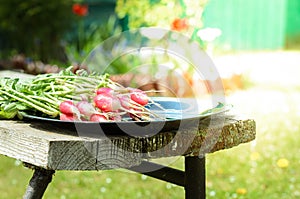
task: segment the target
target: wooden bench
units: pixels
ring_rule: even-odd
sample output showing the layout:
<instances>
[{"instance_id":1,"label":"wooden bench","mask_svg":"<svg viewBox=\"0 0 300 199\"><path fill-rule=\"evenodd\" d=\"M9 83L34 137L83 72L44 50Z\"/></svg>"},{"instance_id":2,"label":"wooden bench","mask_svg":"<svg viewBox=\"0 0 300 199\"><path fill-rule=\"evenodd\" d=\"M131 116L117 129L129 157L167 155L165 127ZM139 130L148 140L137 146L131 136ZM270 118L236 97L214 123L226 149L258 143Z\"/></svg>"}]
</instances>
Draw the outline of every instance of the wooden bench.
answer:
<instances>
[{"instance_id":1,"label":"wooden bench","mask_svg":"<svg viewBox=\"0 0 300 199\"><path fill-rule=\"evenodd\" d=\"M25 192L24 199L33 199L42 198L43 194L51 180L55 171L62 170L102 170L124 168L176 184L185 188L185 195L187 199L200 198L205 198L205 158L206 154L225 149L231 148L242 143L246 143L255 139L255 121L251 119L242 119L226 114L221 114L212 121L210 117L201 120L197 129L193 128L185 128L178 131L162 132L149 137L138 137L122 135L95 137L76 136L73 131L63 130L54 126L49 126L46 122L32 121L20 121L4 120L0 121L0 154L14 158L24 162L25 165L34 169L33 175ZM185 167L184 171L171 168L166 165L160 165L150 161L154 159L172 156L184 156L185 162Z\"/></svg>"}]
</instances>

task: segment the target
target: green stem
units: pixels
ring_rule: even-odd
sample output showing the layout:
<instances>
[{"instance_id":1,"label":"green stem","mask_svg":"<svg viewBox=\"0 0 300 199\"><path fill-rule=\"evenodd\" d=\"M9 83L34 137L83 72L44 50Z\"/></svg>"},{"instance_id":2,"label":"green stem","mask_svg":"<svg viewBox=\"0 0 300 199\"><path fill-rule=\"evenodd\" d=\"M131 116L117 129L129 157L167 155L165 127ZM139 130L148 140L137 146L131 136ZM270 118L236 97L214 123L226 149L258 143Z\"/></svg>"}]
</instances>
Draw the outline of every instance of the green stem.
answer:
<instances>
[{"instance_id":1,"label":"green stem","mask_svg":"<svg viewBox=\"0 0 300 199\"><path fill-rule=\"evenodd\" d=\"M59 91L51 92L47 92L48 94L53 95L64 95L69 94L73 92L75 92L71 90L69 91Z\"/></svg>"},{"instance_id":2,"label":"green stem","mask_svg":"<svg viewBox=\"0 0 300 199\"><path fill-rule=\"evenodd\" d=\"M47 93L44 93L45 97L47 97L52 100L55 101L56 104L60 104L62 102L53 96Z\"/></svg>"},{"instance_id":3,"label":"green stem","mask_svg":"<svg viewBox=\"0 0 300 199\"><path fill-rule=\"evenodd\" d=\"M73 100L80 101L82 100L81 97L69 95L65 95L65 97Z\"/></svg>"},{"instance_id":4,"label":"green stem","mask_svg":"<svg viewBox=\"0 0 300 199\"><path fill-rule=\"evenodd\" d=\"M50 80L54 79L55 80L59 80L64 79L62 80L71 79L80 80L85 82L86 83L92 84L93 83L99 85L97 84L102 83L102 81L106 82L107 80L108 79L99 78L95 79L97 78L86 77L78 76L67 76L64 75L60 76L52 76L39 78L32 81L32 83L36 83L40 81Z\"/></svg>"},{"instance_id":5,"label":"green stem","mask_svg":"<svg viewBox=\"0 0 300 199\"><path fill-rule=\"evenodd\" d=\"M76 88L80 87L81 89L82 85L83 84L79 84L78 82L62 79L64 80L57 79L57 83L59 83L58 87L60 85L68 86L66 87L70 88L74 89L72 88Z\"/></svg>"},{"instance_id":6,"label":"green stem","mask_svg":"<svg viewBox=\"0 0 300 199\"><path fill-rule=\"evenodd\" d=\"M49 91L49 90L53 91L60 90L69 90L73 89L75 87L72 85L48 85L50 86L45 87L44 91ZM72 88L70 87L72 86Z\"/></svg>"},{"instance_id":7,"label":"green stem","mask_svg":"<svg viewBox=\"0 0 300 199\"><path fill-rule=\"evenodd\" d=\"M58 110L58 106L57 101L55 101L48 97L48 98L43 97L34 95L33 95L29 97L42 101L48 102L50 106L53 106L53 108L57 108Z\"/></svg>"},{"instance_id":8,"label":"green stem","mask_svg":"<svg viewBox=\"0 0 300 199\"><path fill-rule=\"evenodd\" d=\"M59 114L59 111L56 110L52 111L49 110L39 106L39 105L34 104L36 103L31 102L32 100L29 101L27 97L23 98L17 97L19 96L13 95L11 94L6 91L0 90L0 94L1 93L8 96L21 102L42 112L48 115L55 117ZM36 100L35 102L37 102Z\"/></svg>"},{"instance_id":9,"label":"green stem","mask_svg":"<svg viewBox=\"0 0 300 199\"><path fill-rule=\"evenodd\" d=\"M10 91L11 92L17 96L18 95L19 97L23 97L22 98L27 100L30 101L30 102L42 107L48 110L57 111L57 110L47 106L47 105L44 104L38 101L32 99L26 95L22 93L12 89L6 86L4 87L6 91Z\"/></svg>"}]
</instances>

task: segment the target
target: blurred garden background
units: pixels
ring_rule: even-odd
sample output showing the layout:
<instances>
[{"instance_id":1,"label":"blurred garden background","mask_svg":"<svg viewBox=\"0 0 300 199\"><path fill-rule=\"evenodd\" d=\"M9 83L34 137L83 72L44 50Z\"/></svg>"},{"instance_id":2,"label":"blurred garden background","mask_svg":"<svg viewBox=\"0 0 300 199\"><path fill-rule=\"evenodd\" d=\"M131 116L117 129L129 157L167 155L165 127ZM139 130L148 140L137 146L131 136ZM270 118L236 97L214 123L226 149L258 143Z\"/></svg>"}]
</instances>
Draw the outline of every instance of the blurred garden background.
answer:
<instances>
[{"instance_id":1,"label":"blurred garden background","mask_svg":"<svg viewBox=\"0 0 300 199\"><path fill-rule=\"evenodd\" d=\"M299 168L300 112L300 0L201 0L197 1L189 0L168 1L164 0L87 0L83 1L67 0L47 0L43 1L33 0L2 0L0 7L0 70L16 70L31 74L55 72L70 65L81 67L81 63L93 48L106 39L123 31L144 27L154 26L174 30L186 35L199 44L212 58L221 76L228 103L233 104L234 112L256 120L257 124L257 135L255 141L226 150L207 155L207 198L257 198L283 199L300 198L300 172ZM178 199L184 196L183 188L142 175L122 170L87 172L57 171L45 194L45 198L66 199L93 198L97 199L116 198L149 198L154 199L163 198ZM0 198L21 198L32 174L32 170L24 168L21 162L0 155ZM110 73L115 74L123 74L130 70L130 60L115 62ZM172 166L178 168L183 168L183 158L176 158Z\"/></svg>"}]
</instances>

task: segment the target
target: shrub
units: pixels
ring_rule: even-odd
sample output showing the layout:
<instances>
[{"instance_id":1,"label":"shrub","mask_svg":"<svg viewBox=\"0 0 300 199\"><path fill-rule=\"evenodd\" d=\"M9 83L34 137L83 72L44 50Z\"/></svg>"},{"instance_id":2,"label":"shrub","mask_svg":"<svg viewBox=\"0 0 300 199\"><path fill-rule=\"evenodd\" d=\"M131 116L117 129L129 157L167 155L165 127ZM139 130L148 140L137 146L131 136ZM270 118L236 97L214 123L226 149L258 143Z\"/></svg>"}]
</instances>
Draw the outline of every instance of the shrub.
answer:
<instances>
[{"instance_id":1,"label":"shrub","mask_svg":"<svg viewBox=\"0 0 300 199\"><path fill-rule=\"evenodd\" d=\"M0 44L3 52L7 53L12 52L25 54L26 56L46 62L53 60L67 61L61 42L64 35L69 29L74 16L72 13L72 7L73 3L72 0L49 0L45 1L35 0L11 0L7 1L2 1L0 9L0 29L4 39Z\"/></svg>"}]
</instances>

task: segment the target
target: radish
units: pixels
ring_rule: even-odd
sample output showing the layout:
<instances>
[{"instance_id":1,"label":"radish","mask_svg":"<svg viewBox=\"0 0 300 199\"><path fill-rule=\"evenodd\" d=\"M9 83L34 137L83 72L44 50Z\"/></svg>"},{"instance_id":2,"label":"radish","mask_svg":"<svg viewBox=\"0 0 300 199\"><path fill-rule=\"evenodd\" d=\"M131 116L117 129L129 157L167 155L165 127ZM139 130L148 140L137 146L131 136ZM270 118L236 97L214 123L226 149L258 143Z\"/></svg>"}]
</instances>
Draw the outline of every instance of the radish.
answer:
<instances>
[{"instance_id":1,"label":"radish","mask_svg":"<svg viewBox=\"0 0 300 199\"><path fill-rule=\"evenodd\" d=\"M122 121L122 116L120 115L117 115L110 117L110 120L120 122L118 121Z\"/></svg>"},{"instance_id":2,"label":"radish","mask_svg":"<svg viewBox=\"0 0 300 199\"><path fill-rule=\"evenodd\" d=\"M140 121L142 116L139 114L133 113L129 113L129 117L136 121Z\"/></svg>"},{"instance_id":3,"label":"radish","mask_svg":"<svg viewBox=\"0 0 300 199\"><path fill-rule=\"evenodd\" d=\"M99 94L94 98L94 102L96 106L97 107L104 112L110 112L115 111L121 108L121 105L119 100L116 96L105 93L101 93L103 94Z\"/></svg>"},{"instance_id":4,"label":"radish","mask_svg":"<svg viewBox=\"0 0 300 199\"><path fill-rule=\"evenodd\" d=\"M131 94L130 95L131 99L135 102L143 106L146 106L144 105L148 104L148 97L145 92L139 89L130 89Z\"/></svg>"},{"instance_id":5,"label":"radish","mask_svg":"<svg viewBox=\"0 0 300 199\"><path fill-rule=\"evenodd\" d=\"M80 117L80 113L78 109L71 100L68 100L61 102L59 108L61 113L69 115L73 115L74 113L79 119Z\"/></svg>"},{"instance_id":6,"label":"radish","mask_svg":"<svg viewBox=\"0 0 300 199\"><path fill-rule=\"evenodd\" d=\"M141 108L134 107L136 108L132 108L128 109L128 114L132 119L136 120L137 118L141 118L142 117L142 113L140 109Z\"/></svg>"},{"instance_id":7,"label":"radish","mask_svg":"<svg viewBox=\"0 0 300 199\"><path fill-rule=\"evenodd\" d=\"M108 87L103 87L98 89L97 88L96 93L97 95L105 93L108 94L113 94L114 91L112 91L114 90Z\"/></svg>"},{"instance_id":8,"label":"radish","mask_svg":"<svg viewBox=\"0 0 300 199\"><path fill-rule=\"evenodd\" d=\"M81 100L84 101L88 101L88 96L85 94L80 94Z\"/></svg>"},{"instance_id":9,"label":"radish","mask_svg":"<svg viewBox=\"0 0 300 199\"><path fill-rule=\"evenodd\" d=\"M105 115L101 114L92 114L90 118L90 121L97 122L107 122L108 120L108 119Z\"/></svg>"},{"instance_id":10,"label":"radish","mask_svg":"<svg viewBox=\"0 0 300 199\"><path fill-rule=\"evenodd\" d=\"M122 95L118 97L122 107L126 109L129 109L131 107L130 100L129 96L127 95Z\"/></svg>"},{"instance_id":11,"label":"radish","mask_svg":"<svg viewBox=\"0 0 300 199\"><path fill-rule=\"evenodd\" d=\"M108 116L111 121L122 121L122 115L127 113L123 112L119 112L119 110L116 111L108 113Z\"/></svg>"},{"instance_id":12,"label":"radish","mask_svg":"<svg viewBox=\"0 0 300 199\"><path fill-rule=\"evenodd\" d=\"M90 103L86 101L81 101L77 103L76 106L78 109L80 113L89 118L92 114L97 113L97 112L93 105Z\"/></svg>"},{"instance_id":13,"label":"radish","mask_svg":"<svg viewBox=\"0 0 300 199\"><path fill-rule=\"evenodd\" d=\"M60 120L67 121L79 121L80 119L74 114L67 114L61 113L60 116Z\"/></svg>"}]
</instances>

